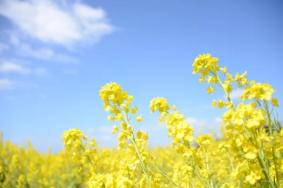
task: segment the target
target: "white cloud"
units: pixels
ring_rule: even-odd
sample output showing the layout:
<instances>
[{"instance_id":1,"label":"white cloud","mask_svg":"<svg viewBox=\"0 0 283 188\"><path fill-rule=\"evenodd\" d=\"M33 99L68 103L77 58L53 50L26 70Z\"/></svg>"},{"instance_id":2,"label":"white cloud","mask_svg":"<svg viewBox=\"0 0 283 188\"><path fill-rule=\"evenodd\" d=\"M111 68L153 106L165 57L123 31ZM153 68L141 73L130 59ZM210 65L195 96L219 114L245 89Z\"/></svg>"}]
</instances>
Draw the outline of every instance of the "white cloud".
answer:
<instances>
[{"instance_id":1,"label":"white cloud","mask_svg":"<svg viewBox=\"0 0 283 188\"><path fill-rule=\"evenodd\" d=\"M95 8L79 2L70 4L69 6L63 6L51 0L4 0L0 6L0 15L4 16L10 20L22 31L32 37L44 42L67 46L71 46L77 43L93 41L94 42L102 38L103 36L112 32L113 28L108 22L105 11L101 8Z\"/></svg>"},{"instance_id":2,"label":"white cloud","mask_svg":"<svg viewBox=\"0 0 283 188\"><path fill-rule=\"evenodd\" d=\"M112 126L108 125L109 126L95 126L84 131L85 134L90 138L95 138L99 146L102 146L115 147L117 140L116 136L112 134Z\"/></svg>"},{"instance_id":3,"label":"white cloud","mask_svg":"<svg viewBox=\"0 0 283 188\"><path fill-rule=\"evenodd\" d=\"M79 58L75 57L77 47L87 44L92 44L98 41L106 35L112 32L114 28L109 22L106 12L101 7L93 7L76 0L67 1L63 0L0 0L0 16L7 18L12 24L7 28L0 28L0 54L3 55L5 51L6 61L0 60L0 73L23 75L43 75L47 72L45 68L41 68L32 66L28 63L37 63L37 60L50 62L73 63L79 62ZM7 79L1 79L1 89L14 87L18 88L19 82L16 77L13 82ZM73 66L74 71L66 72L74 75L77 72ZM25 62L27 59L28 64L22 63L19 59Z\"/></svg>"},{"instance_id":4,"label":"white cloud","mask_svg":"<svg viewBox=\"0 0 283 188\"><path fill-rule=\"evenodd\" d=\"M221 135L220 126L221 120L222 119L218 117L211 121L206 121L191 117L186 118L186 119L192 126L194 130L194 135L197 136L205 133L209 133L215 136L216 137L220 137Z\"/></svg>"},{"instance_id":5,"label":"white cloud","mask_svg":"<svg viewBox=\"0 0 283 188\"><path fill-rule=\"evenodd\" d=\"M192 117L189 117L185 119L191 124L197 126L205 126L207 123L206 122Z\"/></svg>"},{"instance_id":6,"label":"white cloud","mask_svg":"<svg viewBox=\"0 0 283 188\"><path fill-rule=\"evenodd\" d=\"M230 95L230 98L233 99L240 99L240 98L242 95L244 91L244 90L240 88L236 88L238 89L233 90Z\"/></svg>"},{"instance_id":7,"label":"white cloud","mask_svg":"<svg viewBox=\"0 0 283 188\"><path fill-rule=\"evenodd\" d=\"M49 60L66 63L76 63L78 60L75 58L69 55L62 53L55 52L55 51L49 48L45 47L34 48L30 45L22 41L14 35L11 35L10 38L10 43L16 51L17 54L23 57L28 57L41 60Z\"/></svg>"},{"instance_id":8,"label":"white cloud","mask_svg":"<svg viewBox=\"0 0 283 188\"><path fill-rule=\"evenodd\" d=\"M99 126L94 126L91 128L85 130L84 133L90 138L95 138L99 146L116 147L118 142L117 138L117 134L112 134L112 125L97 125ZM148 133L149 135L149 142L150 146L162 146L171 144L171 140L168 136L166 128L164 125L157 125L153 124L155 125L147 125L142 126L142 130Z\"/></svg>"},{"instance_id":9,"label":"white cloud","mask_svg":"<svg viewBox=\"0 0 283 188\"><path fill-rule=\"evenodd\" d=\"M217 117L216 119L215 117L215 122L220 125L222 122L222 118L221 117Z\"/></svg>"},{"instance_id":10,"label":"white cloud","mask_svg":"<svg viewBox=\"0 0 283 188\"><path fill-rule=\"evenodd\" d=\"M11 89L13 84L14 83L10 80L5 78L0 78L0 90L4 90Z\"/></svg>"},{"instance_id":11,"label":"white cloud","mask_svg":"<svg viewBox=\"0 0 283 188\"><path fill-rule=\"evenodd\" d=\"M8 61L0 61L0 72L5 73L9 73L24 74L24 75L32 73L31 72L31 70L27 68L22 65L18 64Z\"/></svg>"},{"instance_id":12,"label":"white cloud","mask_svg":"<svg viewBox=\"0 0 283 188\"><path fill-rule=\"evenodd\" d=\"M32 75L41 76L46 74L47 72L47 70L45 68L41 67L32 67L34 68L28 67L22 63L21 62L20 60L16 59L0 59L0 73L6 74L10 74L27 75Z\"/></svg>"}]
</instances>

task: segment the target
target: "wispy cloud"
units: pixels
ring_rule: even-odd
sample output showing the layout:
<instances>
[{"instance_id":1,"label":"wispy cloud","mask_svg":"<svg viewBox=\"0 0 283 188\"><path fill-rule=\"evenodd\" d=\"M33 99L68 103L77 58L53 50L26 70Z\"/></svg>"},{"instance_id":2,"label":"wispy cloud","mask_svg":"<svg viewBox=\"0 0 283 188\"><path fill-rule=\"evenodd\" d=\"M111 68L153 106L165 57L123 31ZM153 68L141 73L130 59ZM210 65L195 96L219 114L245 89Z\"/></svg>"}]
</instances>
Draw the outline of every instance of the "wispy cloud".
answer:
<instances>
[{"instance_id":1,"label":"wispy cloud","mask_svg":"<svg viewBox=\"0 0 283 188\"><path fill-rule=\"evenodd\" d=\"M13 84L14 83L10 80L6 78L0 78L0 90L4 90L11 89Z\"/></svg>"},{"instance_id":2,"label":"wispy cloud","mask_svg":"<svg viewBox=\"0 0 283 188\"><path fill-rule=\"evenodd\" d=\"M12 21L17 28L31 37L39 40L43 42L56 44L66 46L74 45L74 44L82 42L90 41L94 42L99 40L104 36L112 32L113 30L113 26L109 24L105 11L101 8L95 8L80 2L73 3L68 6L60 4L58 2L50 0L5 0L1 3L0 10L0 14Z\"/></svg>"},{"instance_id":3,"label":"wispy cloud","mask_svg":"<svg viewBox=\"0 0 283 188\"><path fill-rule=\"evenodd\" d=\"M99 145L102 146L109 146L114 147L116 142L117 142L116 136L112 134L112 126L95 126L92 128L88 128L90 129L85 130L85 134L90 138L95 138Z\"/></svg>"},{"instance_id":4,"label":"wispy cloud","mask_svg":"<svg viewBox=\"0 0 283 188\"><path fill-rule=\"evenodd\" d=\"M193 126L194 130L194 135L197 136L204 133L208 133L212 134L216 137L220 137L221 135L220 126L221 120L222 119L218 117L214 119L211 121L206 121L202 120L192 117L188 117L186 120Z\"/></svg>"},{"instance_id":5,"label":"wispy cloud","mask_svg":"<svg viewBox=\"0 0 283 188\"><path fill-rule=\"evenodd\" d=\"M104 36L113 32L114 28L110 23L105 11L99 7L93 7L79 1L74 1L40 0L0 0L0 16L5 17L10 24L4 24L5 28L0 28L1 37L0 38L0 73L7 74L14 74L18 76L25 75L42 75L47 72L47 68L37 67L36 63L40 61L66 63L64 64L79 63L78 54L81 46L88 46L102 39ZM12 80L1 78L1 90L14 87L18 88L18 82L23 83L24 81L20 77L16 77ZM77 71L71 65L72 72ZM63 69L70 70L69 66ZM19 61L10 61L15 59ZM30 63L22 63L21 61Z\"/></svg>"},{"instance_id":6,"label":"wispy cloud","mask_svg":"<svg viewBox=\"0 0 283 188\"><path fill-rule=\"evenodd\" d=\"M231 99L240 99L240 98L242 95L244 91L244 90L240 88L236 88L238 89L233 90L230 95Z\"/></svg>"},{"instance_id":7,"label":"wispy cloud","mask_svg":"<svg viewBox=\"0 0 283 188\"><path fill-rule=\"evenodd\" d=\"M25 74L30 74L31 72L31 70L29 68L25 67L22 65L18 64L5 60L0 60L0 72L5 73L13 73L27 75Z\"/></svg>"},{"instance_id":8,"label":"wispy cloud","mask_svg":"<svg viewBox=\"0 0 283 188\"><path fill-rule=\"evenodd\" d=\"M35 48L30 45L29 44L22 41L20 39L13 35L11 35L10 38L10 43L13 48L13 49L17 49L16 53L22 57L32 58L42 60L50 60L58 62L67 63L76 63L78 60L70 55L63 53L56 52L50 48L46 47L41 47Z\"/></svg>"},{"instance_id":9,"label":"wispy cloud","mask_svg":"<svg viewBox=\"0 0 283 188\"><path fill-rule=\"evenodd\" d=\"M41 76L46 74L47 72L47 70L45 68L41 67L28 67L28 66L23 64L20 60L16 59L0 59L0 73L5 74L26 75L30 75Z\"/></svg>"}]
</instances>

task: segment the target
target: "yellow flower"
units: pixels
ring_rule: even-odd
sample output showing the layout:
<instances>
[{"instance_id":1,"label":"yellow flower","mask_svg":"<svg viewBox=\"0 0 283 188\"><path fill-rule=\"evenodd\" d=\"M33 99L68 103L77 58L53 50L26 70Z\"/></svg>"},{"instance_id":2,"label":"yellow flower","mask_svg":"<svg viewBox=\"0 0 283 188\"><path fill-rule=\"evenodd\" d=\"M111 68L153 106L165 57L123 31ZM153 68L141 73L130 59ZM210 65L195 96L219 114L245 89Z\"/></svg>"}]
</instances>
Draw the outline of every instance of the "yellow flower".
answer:
<instances>
[{"instance_id":1,"label":"yellow flower","mask_svg":"<svg viewBox=\"0 0 283 188\"><path fill-rule=\"evenodd\" d=\"M251 171L249 175L246 176L245 181L249 183L250 185L254 185L257 181L261 179L261 175L260 177L259 173Z\"/></svg>"},{"instance_id":2,"label":"yellow flower","mask_svg":"<svg viewBox=\"0 0 283 188\"><path fill-rule=\"evenodd\" d=\"M227 67L224 67L220 68L221 72L225 74L227 73Z\"/></svg>"},{"instance_id":3,"label":"yellow flower","mask_svg":"<svg viewBox=\"0 0 283 188\"><path fill-rule=\"evenodd\" d=\"M210 94L214 92L215 91L214 87L211 87L211 86L207 88L207 93Z\"/></svg>"},{"instance_id":4,"label":"yellow flower","mask_svg":"<svg viewBox=\"0 0 283 188\"><path fill-rule=\"evenodd\" d=\"M213 138L210 134L202 134L204 135L200 135L197 139L197 143L201 146L206 146L212 143L214 139Z\"/></svg>"},{"instance_id":5,"label":"yellow flower","mask_svg":"<svg viewBox=\"0 0 283 188\"><path fill-rule=\"evenodd\" d=\"M119 126L113 126L112 133L117 133L118 140L117 148L98 147L96 141L92 138L87 138L80 129L71 129L64 132L62 138L64 150L56 152L42 153L33 148L31 143L24 147L14 144L0 136L0 187L7 188L13 187L17 188L28 187L46 187L50 188L63 187L116 188L130 188L134 187L149 188L194 187L198 188L209 187L234 188L239 187L279 187L282 182L283 162L283 130L274 115L273 108L269 109L269 105L279 106L278 100L272 97L274 90L270 85L247 80L246 73L233 75L228 72L226 67L219 67L217 59L209 54L203 54L196 58L194 64L194 73L200 73L200 80L208 82L208 93L212 93L216 87L222 88L227 99L213 101L213 106L227 108L223 115L221 122L223 137L214 138L211 134L200 134L194 141L193 127L189 124L185 115L178 111L176 106L168 103L167 99L160 97L154 98L149 105L152 112L158 111L160 122L164 123L172 144L164 147L148 147L149 134L132 125L142 120L142 115L137 115L138 107L132 107L133 98L119 84L112 82L101 87L99 95L109 116L109 120L118 122ZM240 88L245 90L243 99L251 99L251 101L234 101L228 96L234 86L236 90ZM98 135L103 138L108 135ZM202 115L207 116L206 111Z\"/></svg>"},{"instance_id":6,"label":"yellow flower","mask_svg":"<svg viewBox=\"0 0 283 188\"><path fill-rule=\"evenodd\" d=\"M271 102L274 107L278 107L279 106L279 102L277 98L273 98L272 97Z\"/></svg>"},{"instance_id":7,"label":"yellow flower","mask_svg":"<svg viewBox=\"0 0 283 188\"><path fill-rule=\"evenodd\" d=\"M164 112L168 111L170 107L166 98L160 97L155 97L157 98L153 98L150 103L150 108L152 112L158 111L160 112Z\"/></svg>"},{"instance_id":8,"label":"yellow flower","mask_svg":"<svg viewBox=\"0 0 283 188\"><path fill-rule=\"evenodd\" d=\"M231 93L233 88L232 89L231 81L226 80L223 84L223 89L224 87L225 92L230 93Z\"/></svg>"},{"instance_id":9,"label":"yellow flower","mask_svg":"<svg viewBox=\"0 0 283 188\"><path fill-rule=\"evenodd\" d=\"M131 113L133 114L137 113L138 109L139 108L135 107L131 109Z\"/></svg>"},{"instance_id":10,"label":"yellow flower","mask_svg":"<svg viewBox=\"0 0 283 188\"><path fill-rule=\"evenodd\" d=\"M247 87L244 91L243 95L242 96L243 99L249 99L266 100L271 100L274 90L270 84L264 83L251 83L251 85Z\"/></svg>"},{"instance_id":11,"label":"yellow flower","mask_svg":"<svg viewBox=\"0 0 283 188\"><path fill-rule=\"evenodd\" d=\"M204 77L208 75L211 71L218 71L220 67L219 67L218 63L218 59L216 57L212 57L211 54L204 54L200 55L194 60L193 65L193 74L200 73L201 76Z\"/></svg>"},{"instance_id":12,"label":"yellow flower","mask_svg":"<svg viewBox=\"0 0 283 188\"><path fill-rule=\"evenodd\" d=\"M69 130L64 132L63 137L64 146L65 146L67 150L70 149L79 149L83 147L83 143L86 139L86 137L85 137L80 129L71 129Z\"/></svg>"},{"instance_id":13,"label":"yellow flower","mask_svg":"<svg viewBox=\"0 0 283 188\"><path fill-rule=\"evenodd\" d=\"M217 108L221 108L225 107L226 103L225 101L221 100L213 100L212 102L212 106Z\"/></svg>"},{"instance_id":14,"label":"yellow flower","mask_svg":"<svg viewBox=\"0 0 283 188\"><path fill-rule=\"evenodd\" d=\"M255 129L264 126L266 121L265 120L265 115L263 111L259 109L257 109L252 103L250 104L242 104L238 105L236 109L231 109L224 113L223 119L224 121L227 125L238 126L244 126L248 128L249 129Z\"/></svg>"},{"instance_id":15,"label":"yellow flower","mask_svg":"<svg viewBox=\"0 0 283 188\"><path fill-rule=\"evenodd\" d=\"M256 159L257 155L258 156L257 152L258 153L257 149L254 147L250 145L244 145L243 148L244 153L245 151L244 157L247 159L251 160Z\"/></svg>"},{"instance_id":16,"label":"yellow flower","mask_svg":"<svg viewBox=\"0 0 283 188\"><path fill-rule=\"evenodd\" d=\"M247 84L248 82L247 78L246 77L247 73L245 71L243 74L239 74L237 73L235 77L235 81L237 82L240 87L242 87L242 86Z\"/></svg>"},{"instance_id":17,"label":"yellow flower","mask_svg":"<svg viewBox=\"0 0 283 188\"><path fill-rule=\"evenodd\" d=\"M113 126L112 130L112 134L114 134L118 132L119 131L119 127L117 126Z\"/></svg>"},{"instance_id":18,"label":"yellow flower","mask_svg":"<svg viewBox=\"0 0 283 188\"><path fill-rule=\"evenodd\" d=\"M142 116L137 116L136 119L137 122L141 122L143 120Z\"/></svg>"},{"instance_id":19,"label":"yellow flower","mask_svg":"<svg viewBox=\"0 0 283 188\"><path fill-rule=\"evenodd\" d=\"M113 106L115 108L116 106L114 105L119 105L119 106L123 104L125 109L131 102L133 98L133 97L128 95L127 92L123 91L122 87L118 84L114 82L110 82L112 83L108 83L101 87L99 94L100 98L103 100L105 108L108 110L109 110L109 106ZM120 111L117 108L118 112ZM111 107L110 108L111 110Z\"/></svg>"},{"instance_id":20,"label":"yellow flower","mask_svg":"<svg viewBox=\"0 0 283 188\"><path fill-rule=\"evenodd\" d=\"M207 81L209 83L217 83L218 82L218 78L215 76L208 76Z\"/></svg>"}]
</instances>

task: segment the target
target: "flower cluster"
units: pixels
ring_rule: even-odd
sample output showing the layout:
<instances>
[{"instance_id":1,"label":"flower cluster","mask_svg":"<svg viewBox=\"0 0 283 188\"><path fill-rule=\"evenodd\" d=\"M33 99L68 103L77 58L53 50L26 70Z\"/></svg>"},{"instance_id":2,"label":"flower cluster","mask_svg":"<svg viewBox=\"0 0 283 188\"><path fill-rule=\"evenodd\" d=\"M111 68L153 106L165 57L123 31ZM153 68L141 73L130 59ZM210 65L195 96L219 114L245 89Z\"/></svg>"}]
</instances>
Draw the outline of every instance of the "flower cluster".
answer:
<instances>
[{"instance_id":1,"label":"flower cluster","mask_svg":"<svg viewBox=\"0 0 283 188\"><path fill-rule=\"evenodd\" d=\"M138 112L138 108L133 105L133 96L129 95L119 84L112 82L101 87L99 95L108 114L108 120L114 124L112 133L117 135L118 143L116 148L100 148L93 138L89 138L79 129L71 129L64 132L62 137L64 149L58 152L40 153L29 144L25 147L16 145L8 141L4 141L0 134L0 187L7 188L13 187L18 188L36 187L41 188L81 187L98 188L244 188L256 187L277 188L283 187L283 129L275 113L275 107L279 106L279 101L274 97L275 91L271 85L248 80L246 72L233 74L229 73L226 67L220 67L217 58L209 54L204 54L197 57L193 64L193 74L200 74L200 81L207 84L207 93L212 94L216 89L224 91L221 98L212 101L212 106L222 108L224 112L221 121L222 136L214 136L210 134L201 134L197 135L193 133L193 125L189 124L186 117L175 106L170 104L166 98L160 97L153 98L150 103L150 111L159 113L159 123L165 124L168 135L173 143L165 147L150 148L148 145L149 137L148 133L136 127L144 120ZM242 91L239 98L232 97L233 91Z\"/></svg>"},{"instance_id":2,"label":"flower cluster","mask_svg":"<svg viewBox=\"0 0 283 188\"><path fill-rule=\"evenodd\" d=\"M218 63L218 58L210 56L212 55L210 54L201 54L203 55L199 55L194 61L193 66L193 72L194 74L199 73L201 76L201 80L205 79L211 72L214 72L219 71L220 67ZM210 78L213 83L214 79L216 82L215 78Z\"/></svg>"},{"instance_id":3,"label":"flower cluster","mask_svg":"<svg viewBox=\"0 0 283 188\"><path fill-rule=\"evenodd\" d=\"M66 149L67 150L79 151L84 149L84 143L86 139L86 137L82 132L80 129L71 129L65 132L64 131L63 138L63 142Z\"/></svg>"},{"instance_id":4,"label":"flower cluster","mask_svg":"<svg viewBox=\"0 0 283 188\"><path fill-rule=\"evenodd\" d=\"M119 84L115 83L110 83L103 85L99 93L99 94L104 103L105 110L110 113L109 120L118 122L121 126L114 126L112 131L114 134L118 132L118 150L123 150L126 152L130 153L131 158L130 158L124 163L128 166L131 166L135 174L140 174L146 177L145 185L151 185L149 173L150 173L148 163L149 155L146 149L147 147L148 136L146 132L139 130L136 131L130 121L130 117L138 112L138 108L132 106L133 97L129 95L122 88ZM143 116L139 115L135 117L137 123L142 121L142 117ZM124 178L130 179L132 178L125 174Z\"/></svg>"},{"instance_id":5,"label":"flower cluster","mask_svg":"<svg viewBox=\"0 0 283 188\"><path fill-rule=\"evenodd\" d=\"M243 94L242 97L244 99L248 99L265 100L270 101L272 99L272 95L274 91L274 90L270 84L264 83L259 83L251 82L249 86L245 89Z\"/></svg>"},{"instance_id":6,"label":"flower cluster","mask_svg":"<svg viewBox=\"0 0 283 188\"><path fill-rule=\"evenodd\" d=\"M186 120L184 115L177 111L175 106L170 106L170 105L166 99L162 97L156 97L151 100L150 104L150 108L152 112L158 111L160 113L160 117L159 119L160 121L165 123L168 131L168 135L172 138L173 145L177 150L179 153L183 153L183 154L187 153L189 148L186 147L191 145L190 144L190 143L193 139L193 129Z\"/></svg>"},{"instance_id":7,"label":"flower cluster","mask_svg":"<svg viewBox=\"0 0 283 188\"><path fill-rule=\"evenodd\" d=\"M153 99L152 99L150 103L150 109L152 112L159 111L160 113L165 112L167 112L168 111L170 107L168 102L166 98L161 97L157 97Z\"/></svg>"}]
</instances>

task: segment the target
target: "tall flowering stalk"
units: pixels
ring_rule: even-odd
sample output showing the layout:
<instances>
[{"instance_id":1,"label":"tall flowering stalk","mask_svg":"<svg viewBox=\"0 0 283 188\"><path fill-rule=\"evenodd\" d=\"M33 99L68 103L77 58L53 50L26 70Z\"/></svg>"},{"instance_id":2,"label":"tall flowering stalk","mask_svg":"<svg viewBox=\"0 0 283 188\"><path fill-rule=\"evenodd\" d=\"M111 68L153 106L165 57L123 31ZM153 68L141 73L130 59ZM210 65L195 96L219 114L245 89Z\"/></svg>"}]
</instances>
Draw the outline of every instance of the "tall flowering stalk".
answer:
<instances>
[{"instance_id":1,"label":"tall flowering stalk","mask_svg":"<svg viewBox=\"0 0 283 188\"><path fill-rule=\"evenodd\" d=\"M278 100L273 97L274 90L270 84L264 83L258 83L254 81L249 81L246 76L246 73L233 75L227 71L227 68L219 66L217 58L212 56L209 54L204 54L197 57L193 64L193 74L200 74L200 81L209 83L207 90L209 94L213 92L218 85L222 89L225 95L226 99L213 101L213 106L221 108L227 107L227 111L224 113L222 121L225 138L230 145L233 152L237 154L236 156L237 160L246 161L246 171L236 172L234 173L244 173L246 177L240 176L242 177L237 176L236 179L254 185L257 183L270 187L280 187L279 169L275 153L276 149L275 141L275 137L279 132L281 127L276 124L271 115L270 106L278 106ZM243 91L237 104L231 100L231 94L233 90ZM240 169L240 167L235 169L236 171Z\"/></svg>"},{"instance_id":2,"label":"tall flowering stalk","mask_svg":"<svg viewBox=\"0 0 283 188\"><path fill-rule=\"evenodd\" d=\"M113 133L119 132L118 137L118 149L126 148L135 153L135 161L132 163L137 163L138 159L140 166L150 185L150 172L148 164L147 166L147 161L149 157L146 149L148 137L147 133L140 131L135 131L133 126L131 124L130 120L130 116L136 114L138 110L136 107L131 107L132 101L133 101L133 97L129 95L122 88L119 84L112 82L114 83L109 83L103 86L102 87L99 93L100 98L104 101L104 109L111 114L107 117L111 121L115 121L120 123L120 127L113 127ZM142 116L136 116L136 122L142 121Z\"/></svg>"},{"instance_id":3,"label":"tall flowering stalk","mask_svg":"<svg viewBox=\"0 0 283 188\"><path fill-rule=\"evenodd\" d=\"M0 188L66 187L107 188L170 188L174 187L183 188L278 188L283 187L283 130L274 110L280 105L278 99L274 97L275 89L269 84L248 80L246 72L242 73L231 74L226 67L221 67L218 59L210 54L202 54L195 58L193 65L193 74L200 74L199 81L207 84L207 91L210 95L219 89L222 93L219 98L212 101L212 105L224 111L220 125L223 133L223 137L215 137L210 134L193 135L193 129L197 129L196 125L188 123L187 118L175 106L170 104L165 97L154 97L150 103L150 111L159 113L159 121L166 126L168 135L173 142L169 146L152 148L148 146L149 135L135 126L144 119L138 113L137 107L133 106L133 96L129 95L120 85L114 82L108 83L101 87L99 95L103 102L105 111L109 112L108 120L115 123L111 132L117 134L118 142L117 148L99 147L94 140L88 137L79 129L70 129L64 132L62 137L64 149L57 152L42 153L33 148L31 144L23 147L2 139L2 134L0 134ZM238 98L235 93L239 94Z\"/></svg>"}]
</instances>

